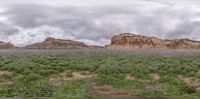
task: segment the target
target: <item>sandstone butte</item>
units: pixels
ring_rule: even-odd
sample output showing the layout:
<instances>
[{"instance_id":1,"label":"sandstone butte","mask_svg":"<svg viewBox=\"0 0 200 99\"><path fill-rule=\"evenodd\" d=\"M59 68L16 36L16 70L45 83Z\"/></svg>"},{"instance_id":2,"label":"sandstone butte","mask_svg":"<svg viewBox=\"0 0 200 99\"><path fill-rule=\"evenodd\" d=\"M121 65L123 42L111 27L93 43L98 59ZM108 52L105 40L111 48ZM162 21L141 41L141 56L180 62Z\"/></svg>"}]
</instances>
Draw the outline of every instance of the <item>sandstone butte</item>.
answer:
<instances>
[{"instance_id":1,"label":"sandstone butte","mask_svg":"<svg viewBox=\"0 0 200 99\"><path fill-rule=\"evenodd\" d=\"M25 46L25 48L30 49L58 49L73 48L86 48L89 46L81 42L69 40L57 39L49 37L45 39L45 41L38 43L37 43L30 45Z\"/></svg>"},{"instance_id":2,"label":"sandstone butte","mask_svg":"<svg viewBox=\"0 0 200 99\"><path fill-rule=\"evenodd\" d=\"M112 37L111 42L111 44L106 46L108 48L142 48L146 49L151 48L156 48L173 49L199 49L200 47L200 41L196 41L187 39L176 39L170 40L166 39L162 39L154 37L143 36L141 35L137 35L129 33L125 33L117 35L116 35Z\"/></svg>"},{"instance_id":3,"label":"sandstone butte","mask_svg":"<svg viewBox=\"0 0 200 99\"><path fill-rule=\"evenodd\" d=\"M13 44L0 41L0 49L5 49L14 48L14 45Z\"/></svg>"}]
</instances>

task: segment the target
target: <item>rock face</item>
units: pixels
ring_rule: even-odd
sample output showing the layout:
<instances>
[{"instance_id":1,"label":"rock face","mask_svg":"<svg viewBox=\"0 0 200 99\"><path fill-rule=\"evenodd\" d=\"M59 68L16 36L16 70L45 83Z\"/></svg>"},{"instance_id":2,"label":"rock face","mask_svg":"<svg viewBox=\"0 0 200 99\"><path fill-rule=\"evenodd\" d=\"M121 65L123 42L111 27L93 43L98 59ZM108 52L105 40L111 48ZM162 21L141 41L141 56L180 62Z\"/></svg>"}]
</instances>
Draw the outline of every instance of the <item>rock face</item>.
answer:
<instances>
[{"instance_id":1,"label":"rock face","mask_svg":"<svg viewBox=\"0 0 200 99\"><path fill-rule=\"evenodd\" d=\"M113 37L112 36L111 43L111 44L106 47L109 48L161 48L178 49L199 49L200 47L200 41L195 41L187 39L180 39L168 40L164 40L154 37L152 37L137 35L129 33L122 33L124 34L117 35Z\"/></svg>"},{"instance_id":2,"label":"rock face","mask_svg":"<svg viewBox=\"0 0 200 99\"><path fill-rule=\"evenodd\" d=\"M0 49L5 49L14 48L14 45L10 43L7 43L0 41Z\"/></svg>"},{"instance_id":3,"label":"rock face","mask_svg":"<svg viewBox=\"0 0 200 99\"><path fill-rule=\"evenodd\" d=\"M45 41L44 41L40 43L36 43L31 45L25 46L25 48L32 49L58 49L73 48L86 48L89 46L81 42L76 41L68 40L57 39L49 37L50 38L46 38Z\"/></svg>"}]
</instances>

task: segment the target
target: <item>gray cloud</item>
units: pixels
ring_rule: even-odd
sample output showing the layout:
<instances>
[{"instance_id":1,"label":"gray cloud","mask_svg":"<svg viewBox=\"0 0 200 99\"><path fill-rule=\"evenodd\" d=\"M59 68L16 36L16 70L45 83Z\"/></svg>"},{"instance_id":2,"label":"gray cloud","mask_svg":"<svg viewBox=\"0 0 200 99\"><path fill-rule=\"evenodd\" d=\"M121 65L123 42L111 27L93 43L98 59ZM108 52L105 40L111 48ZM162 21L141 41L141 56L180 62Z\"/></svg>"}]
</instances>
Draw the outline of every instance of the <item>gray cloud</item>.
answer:
<instances>
[{"instance_id":1,"label":"gray cloud","mask_svg":"<svg viewBox=\"0 0 200 99\"><path fill-rule=\"evenodd\" d=\"M83 41L90 44L109 44L109 40L113 35L118 34L124 32L131 32L146 35L153 36L170 39L179 38L184 38L186 37L192 39L200 40L199 32L200 30L200 2L195 0L194 3L183 0L173 0L175 1L170 0L167 2L163 0L144 0L140 1L136 0L128 4L108 5L95 5L79 6L75 5L59 6L54 6L38 4L18 4L7 6L8 9L4 12L0 14L0 16L6 16L9 22L11 22L15 27L9 26L4 27L5 30L0 30L1 31L9 32L6 34L1 34L1 36L6 35L10 36L9 42L14 38L18 40L13 42L22 45L40 41L45 38L49 36L54 36L60 38L66 38L76 40ZM13 30L17 26L21 30ZM15 33L18 32L18 35Z\"/></svg>"},{"instance_id":2,"label":"gray cloud","mask_svg":"<svg viewBox=\"0 0 200 99\"><path fill-rule=\"evenodd\" d=\"M17 31L18 32L20 31L18 29L13 27L12 25L0 22L0 26L1 30L0 28L0 34L3 35L8 36L12 35L16 35Z\"/></svg>"},{"instance_id":3,"label":"gray cloud","mask_svg":"<svg viewBox=\"0 0 200 99\"><path fill-rule=\"evenodd\" d=\"M11 24L6 23L4 22L0 22L0 39L4 41L8 41L8 39L10 36L17 35L19 33L19 29L15 27Z\"/></svg>"}]
</instances>

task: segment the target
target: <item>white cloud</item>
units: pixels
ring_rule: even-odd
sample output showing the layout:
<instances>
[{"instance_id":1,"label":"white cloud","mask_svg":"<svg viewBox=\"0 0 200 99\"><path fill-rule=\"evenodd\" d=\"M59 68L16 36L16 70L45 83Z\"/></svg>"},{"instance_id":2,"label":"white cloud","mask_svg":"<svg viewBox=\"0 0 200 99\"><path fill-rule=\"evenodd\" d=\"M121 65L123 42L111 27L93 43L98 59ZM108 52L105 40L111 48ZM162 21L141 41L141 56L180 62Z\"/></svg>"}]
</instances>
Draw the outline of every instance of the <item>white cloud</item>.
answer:
<instances>
[{"instance_id":1,"label":"white cloud","mask_svg":"<svg viewBox=\"0 0 200 99\"><path fill-rule=\"evenodd\" d=\"M2 21L6 21L7 19L7 17L0 15L0 23ZM0 14L4 12L5 10L5 8L4 10L1 6L0 9Z\"/></svg>"},{"instance_id":2,"label":"white cloud","mask_svg":"<svg viewBox=\"0 0 200 99\"><path fill-rule=\"evenodd\" d=\"M59 28L48 26L41 26L41 27L30 29L22 29L21 27L20 32L18 35L10 36L8 39L8 41L18 46L24 46L26 44L30 44L43 41L44 39L48 37L63 38L63 31ZM68 39L72 39L74 38L70 38Z\"/></svg>"},{"instance_id":3,"label":"white cloud","mask_svg":"<svg viewBox=\"0 0 200 99\"><path fill-rule=\"evenodd\" d=\"M8 18L4 16L0 16L0 22L5 21L9 20L8 19Z\"/></svg>"},{"instance_id":4,"label":"white cloud","mask_svg":"<svg viewBox=\"0 0 200 99\"><path fill-rule=\"evenodd\" d=\"M41 26L41 27L30 29L24 29L20 28L20 33L18 35L10 36L6 41L16 45L17 46L24 46L28 44L31 44L44 41L47 37L53 37L59 39L69 39L83 42L88 44L89 45L97 45L95 44L101 45L101 43L97 43L96 41L85 39L75 39L77 38L71 35L67 35L63 33L65 32L61 29L57 27L45 26ZM104 40L101 41L104 42Z\"/></svg>"},{"instance_id":5,"label":"white cloud","mask_svg":"<svg viewBox=\"0 0 200 99\"><path fill-rule=\"evenodd\" d=\"M4 12L4 10L1 6L0 9L0 13Z\"/></svg>"}]
</instances>

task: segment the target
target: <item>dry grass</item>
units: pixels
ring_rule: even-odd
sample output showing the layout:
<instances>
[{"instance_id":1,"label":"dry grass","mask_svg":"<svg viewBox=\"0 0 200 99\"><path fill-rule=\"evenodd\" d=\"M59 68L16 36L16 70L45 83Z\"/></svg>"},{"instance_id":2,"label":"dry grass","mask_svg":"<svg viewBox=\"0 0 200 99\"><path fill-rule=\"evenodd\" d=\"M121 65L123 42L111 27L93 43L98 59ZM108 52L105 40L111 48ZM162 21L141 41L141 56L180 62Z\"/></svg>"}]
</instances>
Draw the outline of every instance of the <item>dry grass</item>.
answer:
<instances>
[{"instance_id":1,"label":"dry grass","mask_svg":"<svg viewBox=\"0 0 200 99\"><path fill-rule=\"evenodd\" d=\"M145 86L146 91L147 90L154 91L161 91L165 86L165 84L160 84L158 85L153 85Z\"/></svg>"},{"instance_id":2,"label":"dry grass","mask_svg":"<svg viewBox=\"0 0 200 99\"><path fill-rule=\"evenodd\" d=\"M6 75L10 75L11 73L12 72L6 71L4 71L0 70L0 77Z\"/></svg>"},{"instance_id":3,"label":"dry grass","mask_svg":"<svg viewBox=\"0 0 200 99\"><path fill-rule=\"evenodd\" d=\"M62 86L65 82L70 81L78 80L90 78L97 76L96 74L91 74L88 72L83 72L85 73L81 72L73 72L71 77L67 77L66 74L67 71L66 71L62 73L57 75L54 75L48 78L48 79L52 84L53 85L58 87L61 86L62 88Z\"/></svg>"},{"instance_id":4,"label":"dry grass","mask_svg":"<svg viewBox=\"0 0 200 99\"><path fill-rule=\"evenodd\" d=\"M190 86L193 87L198 91L200 91L200 82L197 78L193 77L184 77L180 75L177 77L180 77L178 78L182 80L186 82L184 83L186 83Z\"/></svg>"},{"instance_id":5,"label":"dry grass","mask_svg":"<svg viewBox=\"0 0 200 99\"><path fill-rule=\"evenodd\" d=\"M154 81L155 80L157 80L155 81L160 80L160 75L157 73L153 73L155 74L150 74Z\"/></svg>"},{"instance_id":6,"label":"dry grass","mask_svg":"<svg viewBox=\"0 0 200 99\"><path fill-rule=\"evenodd\" d=\"M136 79L135 77L128 74L126 76L126 80L131 80L132 81Z\"/></svg>"},{"instance_id":7,"label":"dry grass","mask_svg":"<svg viewBox=\"0 0 200 99\"><path fill-rule=\"evenodd\" d=\"M13 74L11 72L7 71L0 70L0 77L1 77L0 81L0 85L10 85L14 83L10 80L4 79L3 76L7 76ZM2 78L3 78L3 79L2 80Z\"/></svg>"}]
</instances>

